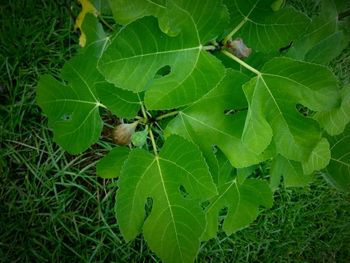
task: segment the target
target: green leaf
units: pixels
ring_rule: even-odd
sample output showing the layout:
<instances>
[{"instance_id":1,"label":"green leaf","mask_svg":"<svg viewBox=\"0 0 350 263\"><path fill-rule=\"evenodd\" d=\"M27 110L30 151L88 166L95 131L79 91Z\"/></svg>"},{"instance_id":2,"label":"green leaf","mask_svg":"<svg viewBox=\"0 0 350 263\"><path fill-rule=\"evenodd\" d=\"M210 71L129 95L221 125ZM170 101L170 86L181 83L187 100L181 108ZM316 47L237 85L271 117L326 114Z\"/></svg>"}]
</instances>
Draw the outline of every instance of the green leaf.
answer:
<instances>
[{"instance_id":1,"label":"green leaf","mask_svg":"<svg viewBox=\"0 0 350 263\"><path fill-rule=\"evenodd\" d=\"M270 6L276 1L272 0L259 1L261 0L225 0L224 2L227 6L231 15L230 27L233 28L233 36L240 37L244 40L245 43L255 51L261 51L267 53L276 51L280 48L288 45L293 40L301 35L309 23L309 19L303 14L291 8L283 8L278 11L274 11Z\"/></svg>"},{"instance_id":2,"label":"green leaf","mask_svg":"<svg viewBox=\"0 0 350 263\"><path fill-rule=\"evenodd\" d=\"M277 152L288 159L301 162L307 160L308 171L319 169L322 162L317 162L313 159L324 145L321 141L321 131L318 124L314 120L299 113L296 106L300 104L314 111L326 111L335 108L339 102L339 91L336 80L332 73L325 67L317 65L293 60L286 58L276 58L265 64L262 69L262 73L244 85L244 91L248 100L249 108L247 117L242 137L243 144L253 151L259 153L263 151L272 143L275 145Z\"/></svg>"},{"instance_id":3,"label":"green leaf","mask_svg":"<svg viewBox=\"0 0 350 263\"><path fill-rule=\"evenodd\" d=\"M285 0L275 0L271 5L271 7L273 11L277 11L281 9L284 5L285 4Z\"/></svg>"},{"instance_id":4,"label":"green leaf","mask_svg":"<svg viewBox=\"0 0 350 263\"><path fill-rule=\"evenodd\" d=\"M209 0L193 0L189 1L173 0L159 0L155 1L145 0L135 0L131 1L127 0L115 0L110 2L116 21L124 25L130 24L138 19L151 15L158 18L160 29L165 33L172 36L176 36L181 30L186 30L187 24L183 22L183 14L187 12L187 16L191 16L191 20L196 24L198 30L196 33L203 44L220 35L228 23L229 17L226 7L222 4L222 0L213 1Z\"/></svg>"},{"instance_id":5,"label":"green leaf","mask_svg":"<svg viewBox=\"0 0 350 263\"><path fill-rule=\"evenodd\" d=\"M132 150L123 168L119 181L119 188L117 195L116 213L121 232L126 240L132 240L143 230L143 234L150 248L165 262L192 262L197 254L200 243L199 239L205 227L205 216L200 204L217 194L215 185L213 182L206 163L201 153L195 145L178 136L171 136L166 140L158 158L141 149ZM148 198L152 198L151 211L145 221L145 205Z\"/></svg>"},{"instance_id":6,"label":"green leaf","mask_svg":"<svg viewBox=\"0 0 350 263\"><path fill-rule=\"evenodd\" d=\"M146 143L147 139L148 132L146 128L145 130L141 131L138 131L132 134L131 140L134 146L139 147L141 147Z\"/></svg>"},{"instance_id":7,"label":"green leaf","mask_svg":"<svg viewBox=\"0 0 350 263\"><path fill-rule=\"evenodd\" d=\"M107 155L100 160L99 161L96 166L96 171L97 175L103 178L109 179L110 178L116 178L120 176L120 172L124 163L128 157L128 156L130 152L129 148L125 147L116 147L111 150Z\"/></svg>"},{"instance_id":8,"label":"green leaf","mask_svg":"<svg viewBox=\"0 0 350 263\"><path fill-rule=\"evenodd\" d=\"M102 129L103 123L99 115L99 109L100 103L97 96L94 85L96 82L104 80L96 69L97 58L91 56L87 56L80 54L65 64L61 74L63 79L67 81L67 85L62 84L50 76L45 75L40 78L37 89L37 102L49 119L49 127L53 129L54 135L54 141L56 142L66 150L72 154L76 154L86 150L89 146L97 141ZM95 50L93 46L91 48Z\"/></svg>"},{"instance_id":9,"label":"green leaf","mask_svg":"<svg viewBox=\"0 0 350 263\"><path fill-rule=\"evenodd\" d=\"M313 171L320 170L326 167L329 163L331 157L330 148L328 141L324 138L323 137L320 141L312 151L308 159L302 162L302 164L303 170L305 174L311 174Z\"/></svg>"},{"instance_id":10,"label":"green leaf","mask_svg":"<svg viewBox=\"0 0 350 263\"><path fill-rule=\"evenodd\" d=\"M329 183L338 189L343 191L350 192L350 125L348 125L345 131L340 135L333 137L328 138L330 142L331 148L331 158L330 162L325 171L324 176Z\"/></svg>"},{"instance_id":11,"label":"green leaf","mask_svg":"<svg viewBox=\"0 0 350 263\"><path fill-rule=\"evenodd\" d=\"M333 1L326 0L321 3L322 10L318 17L314 18L307 31L302 37L293 43L287 54L290 57L300 60L304 60L315 63L324 64L328 64L333 59L340 54L341 51L347 46L349 39L343 32L338 30L338 14Z\"/></svg>"},{"instance_id":12,"label":"green leaf","mask_svg":"<svg viewBox=\"0 0 350 263\"><path fill-rule=\"evenodd\" d=\"M341 93L342 101L340 105L336 108L326 112L320 112L316 113L314 117L321 125L327 132L328 134L333 135L337 135L343 132L346 126L350 121L350 84L342 88Z\"/></svg>"},{"instance_id":13,"label":"green leaf","mask_svg":"<svg viewBox=\"0 0 350 263\"><path fill-rule=\"evenodd\" d=\"M167 0L152 0L154 1L146 0L132 0L134 1L126 0L108 0L113 13L115 20L122 25L126 25L132 22L145 16L153 15L153 16L157 17L165 13L167 8L166 4Z\"/></svg>"},{"instance_id":14,"label":"green leaf","mask_svg":"<svg viewBox=\"0 0 350 263\"><path fill-rule=\"evenodd\" d=\"M90 55L94 55L99 58L101 52L103 48L106 43L106 35L101 24L99 22L98 18L93 15L94 14L88 13L87 13L81 26L81 29L83 33L84 31L85 42L83 51L84 50L88 48L88 47L92 45L96 45L95 50L95 54L93 53L91 48L89 49Z\"/></svg>"},{"instance_id":15,"label":"green leaf","mask_svg":"<svg viewBox=\"0 0 350 263\"><path fill-rule=\"evenodd\" d=\"M258 179L246 179L242 184L238 183L238 179L231 179L218 187L219 195L213 198L206 210L206 216L207 224L205 232L203 233L202 240L205 241L215 237L218 231L219 212L227 206L227 213L224 220L223 229L227 236L247 226L255 220L259 213L259 206L272 207L273 198L272 197L272 192L266 182Z\"/></svg>"},{"instance_id":16,"label":"green leaf","mask_svg":"<svg viewBox=\"0 0 350 263\"><path fill-rule=\"evenodd\" d=\"M184 28L178 36L174 37L170 37L160 31L154 18L148 17L138 20L127 26L116 35L104 53L99 62L99 69L108 81L121 88L135 92L145 91L145 104L148 109L170 109L185 105L197 100L205 94L220 81L223 75L224 69L221 63L217 59L207 52L203 50L199 35L199 31L191 16L185 13L182 20ZM170 67L170 73L160 78L154 76L165 67Z\"/></svg>"},{"instance_id":17,"label":"green leaf","mask_svg":"<svg viewBox=\"0 0 350 263\"><path fill-rule=\"evenodd\" d=\"M303 168L300 162L297 162L289 160L278 154L273 160L271 167L271 173L270 186L272 190L276 190L280 183L282 175L283 177L283 182L286 187L303 187L308 185L313 179L312 174L304 174Z\"/></svg>"},{"instance_id":18,"label":"green leaf","mask_svg":"<svg viewBox=\"0 0 350 263\"><path fill-rule=\"evenodd\" d=\"M141 97L139 94L131 92L132 91L123 90L105 81L97 82L95 87L98 95L101 101L112 113L121 118L132 118L136 116L138 111L140 110L141 104L140 99L141 101Z\"/></svg>"},{"instance_id":19,"label":"green leaf","mask_svg":"<svg viewBox=\"0 0 350 263\"><path fill-rule=\"evenodd\" d=\"M241 141L241 137L246 116L246 110L247 104L242 90L242 86L248 79L244 74L229 69L224 79L209 93L200 100L192 105L180 111L178 116L172 121L168 125L165 132L168 134L178 134L192 141L200 146L212 168L216 162L212 149L213 145L217 145L226 156L234 167L246 167L260 162L271 156L271 152L267 151L260 155L246 147ZM232 112L231 114L225 114L225 111Z\"/></svg>"}]
</instances>

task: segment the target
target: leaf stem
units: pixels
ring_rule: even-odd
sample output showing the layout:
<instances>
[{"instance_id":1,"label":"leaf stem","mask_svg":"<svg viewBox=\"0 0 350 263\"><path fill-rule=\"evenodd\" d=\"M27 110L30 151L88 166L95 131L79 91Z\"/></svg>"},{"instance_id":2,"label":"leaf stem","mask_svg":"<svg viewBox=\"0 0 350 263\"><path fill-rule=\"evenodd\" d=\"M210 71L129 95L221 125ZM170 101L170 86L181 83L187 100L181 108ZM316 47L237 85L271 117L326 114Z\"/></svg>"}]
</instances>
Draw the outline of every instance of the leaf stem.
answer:
<instances>
[{"instance_id":1,"label":"leaf stem","mask_svg":"<svg viewBox=\"0 0 350 263\"><path fill-rule=\"evenodd\" d=\"M240 23L240 24L235 27L224 39L223 43L224 45L231 39L233 35L239 31L248 20L248 19L246 16Z\"/></svg>"},{"instance_id":2,"label":"leaf stem","mask_svg":"<svg viewBox=\"0 0 350 263\"><path fill-rule=\"evenodd\" d=\"M115 31L115 29L103 18L101 14L99 14L98 17L101 22L108 28L112 31Z\"/></svg>"},{"instance_id":3,"label":"leaf stem","mask_svg":"<svg viewBox=\"0 0 350 263\"><path fill-rule=\"evenodd\" d=\"M154 134L153 136L152 126L150 126L149 131L149 133L153 149L155 156L158 156L158 152L157 147L155 141Z\"/></svg>"},{"instance_id":4,"label":"leaf stem","mask_svg":"<svg viewBox=\"0 0 350 263\"><path fill-rule=\"evenodd\" d=\"M157 117L156 118L157 121L162 119L176 115L180 112L178 111L175 111L171 112L161 115Z\"/></svg>"},{"instance_id":5,"label":"leaf stem","mask_svg":"<svg viewBox=\"0 0 350 263\"><path fill-rule=\"evenodd\" d=\"M148 119L146 111L142 102L139 104L141 105L141 109L142 113L145 123L149 122L148 121Z\"/></svg>"},{"instance_id":6,"label":"leaf stem","mask_svg":"<svg viewBox=\"0 0 350 263\"><path fill-rule=\"evenodd\" d=\"M217 48L217 47L213 45L210 45L206 46L202 46L202 49L206 51L216 50Z\"/></svg>"},{"instance_id":7,"label":"leaf stem","mask_svg":"<svg viewBox=\"0 0 350 263\"><path fill-rule=\"evenodd\" d=\"M232 59L239 63L239 64L257 75L261 75L261 72L254 68L249 65L242 60L237 57L231 53L226 50L222 50L221 52Z\"/></svg>"}]
</instances>

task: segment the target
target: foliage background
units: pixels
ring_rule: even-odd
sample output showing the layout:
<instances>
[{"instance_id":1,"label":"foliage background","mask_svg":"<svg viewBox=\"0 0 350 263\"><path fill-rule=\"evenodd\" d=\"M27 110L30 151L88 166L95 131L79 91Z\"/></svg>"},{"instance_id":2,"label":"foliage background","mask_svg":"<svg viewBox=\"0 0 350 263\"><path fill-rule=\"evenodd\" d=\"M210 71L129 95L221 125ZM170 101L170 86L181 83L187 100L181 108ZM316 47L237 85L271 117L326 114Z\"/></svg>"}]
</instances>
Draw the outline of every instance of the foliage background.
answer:
<instances>
[{"instance_id":1,"label":"foliage background","mask_svg":"<svg viewBox=\"0 0 350 263\"><path fill-rule=\"evenodd\" d=\"M159 260L149 251L142 237L128 244L123 241L117 226L113 210L116 187L114 180L106 180L96 177L94 168L97 160L106 153L102 145L111 144L110 136L102 136L101 142L80 156L73 156L66 153L51 141L52 135L47 128L46 118L42 115L34 100L37 81L40 74L47 73L57 75L62 65L77 51L78 35L73 31L74 17L79 11L79 7L70 1L16 0L0 2L0 156L0 262L156 262ZM221 234L215 239L203 244L197 262L250 262L254 261L271 262L348 262L350 258L350 196L336 191L325 183L320 175L315 182L305 189L279 189L275 194L275 202L273 208L262 212L258 219L249 227L230 237ZM350 83L350 46L336 60L331 63L331 67L344 83ZM313 5L308 1L296 1L288 1L302 11L313 14ZM268 176L268 167L260 166L258 173ZM108 135L108 129L103 134Z\"/></svg>"}]
</instances>

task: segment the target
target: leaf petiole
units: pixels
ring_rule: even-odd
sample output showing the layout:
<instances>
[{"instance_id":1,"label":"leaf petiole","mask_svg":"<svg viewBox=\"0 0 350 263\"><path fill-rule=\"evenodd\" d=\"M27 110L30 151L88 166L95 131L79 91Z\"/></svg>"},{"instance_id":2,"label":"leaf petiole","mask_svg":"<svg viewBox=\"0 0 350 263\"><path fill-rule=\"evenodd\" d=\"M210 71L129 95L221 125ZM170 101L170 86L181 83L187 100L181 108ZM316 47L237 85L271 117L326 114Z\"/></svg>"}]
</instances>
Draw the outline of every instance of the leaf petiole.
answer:
<instances>
[{"instance_id":1,"label":"leaf petiole","mask_svg":"<svg viewBox=\"0 0 350 263\"><path fill-rule=\"evenodd\" d=\"M206 46L202 46L202 49L208 51L212 51L217 49L217 46L213 45L210 45Z\"/></svg>"},{"instance_id":2,"label":"leaf petiole","mask_svg":"<svg viewBox=\"0 0 350 263\"><path fill-rule=\"evenodd\" d=\"M141 109L144 121L146 124L148 121L148 119L146 111L142 102L139 104L141 105Z\"/></svg>"},{"instance_id":3,"label":"leaf petiole","mask_svg":"<svg viewBox=\"0 0 350 263\"><path fill-rule=\"evenodd\" d=\"M176 115L180 112L178 111L175 111L171 112L161 115L157 117L156 118L157 121L162 119Z\"/></svg>"},{"instance_id":4,"label":"leaf petiole","mask_svg":"<svg viewBox=\"0 0 350 263\"><path fill-rule=\"evenodd\" d=\"M158 156L158 150L156 145L155 140L152 129L152 126L150 126L149 129L149 133L153 149L155 156Z\"/></svg>"},{"instance_id":5,"label":"leaf petiole","mask_svg":"<svg viewBox=\"0 0 350 263\"><path fill-rule=\"evenodd\" d=\"M231 38L232 40L233 35L239 31L248 20L248 17L245 17L240 23L240 24L235 27L225 38L223 42L225 45Z\"/></svg>"},{"instance_id":6,"label":"leaf petiole","mask_svg":"<svg viewBox=\"0 0 350 263\"><path fill-rule=\"evenodd\" d=\"M240 64L242 66L259 76L260 74L261 76L261 72L254 68L249 65L242 60L237 57L231 53L226 50L222 50L221 52L230 58L234 60Z\"/></svg>"}]
</instances>

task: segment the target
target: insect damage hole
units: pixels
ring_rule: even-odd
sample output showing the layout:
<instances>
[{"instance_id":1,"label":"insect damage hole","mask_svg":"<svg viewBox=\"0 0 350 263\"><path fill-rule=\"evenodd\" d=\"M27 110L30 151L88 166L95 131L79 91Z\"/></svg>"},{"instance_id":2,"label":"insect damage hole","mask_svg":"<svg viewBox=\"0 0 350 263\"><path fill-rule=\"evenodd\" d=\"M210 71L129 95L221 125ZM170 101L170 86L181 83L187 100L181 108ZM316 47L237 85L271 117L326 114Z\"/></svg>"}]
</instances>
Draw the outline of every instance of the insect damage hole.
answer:
<instances>
[{"instance_id":1,"label":"insect damage hole","mask_svg":"<svg viewBox=\"0 0 350 263\"><path fill-rule=\"evenodd\" d=\"M146 217L148 217L150 214L152 210L153 204L153 199L151 197L147 197L144 208L145 210Z\"/></svg>"},{"instance_id":2,"label":"insect damage hole","mask_svg":"<svg viewBox=\"0 0 350 263\"><path fill-rule=\"evenodd\" d=\"M71 114L66 113L61 116L61 120L66 121L70 121L71 119Z\"/></svg>"},{"instance_id":3,"label":"insect damage hole","mask_svg":"<svg viewBox=\"0 0 350 263\"><path fill-rule=\"evenodd\" d=\"M185 198L190 194L188 193L183 185L182 184L179 188L179 191L181 195Z\"/></svg>"},{"instance_id":4,"label":"insect damage hole","mask_svg":"<svg viewBox=\"0 0 350 263\"><path fill-rule=\"evenodd\" d=\"M167 66L164 66L159 69L158 70L155 74L155 77L154 78L156 79L164 77L170 74L171 73L171 69L170 65L165 65Z\"/></svg>"}]
</instances>

